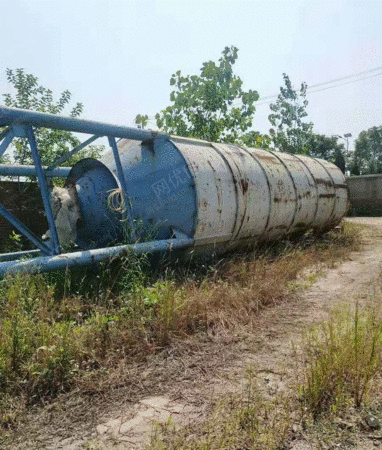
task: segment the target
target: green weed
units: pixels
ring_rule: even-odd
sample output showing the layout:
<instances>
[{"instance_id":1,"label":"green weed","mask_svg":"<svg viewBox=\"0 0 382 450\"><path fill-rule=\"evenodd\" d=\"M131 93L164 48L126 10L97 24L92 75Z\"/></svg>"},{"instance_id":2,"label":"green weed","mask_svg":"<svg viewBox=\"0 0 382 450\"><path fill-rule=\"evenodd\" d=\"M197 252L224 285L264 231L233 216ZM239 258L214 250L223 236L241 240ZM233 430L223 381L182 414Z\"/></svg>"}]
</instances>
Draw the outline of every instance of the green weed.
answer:
<instances>
[{"instance_id":1,"label":"green weed","mask_svg":"<svg viewBox=\"0 0 382 450\"><path fill-rule=\"evenodd\" d=\"M311 329L305 336L307 363L304 384L299 387L303 401L315 418L323 413L335 410L352 400L357 408L364 402L367 397L372 381L380 371L382 367L382 319L377 310L361 310L358 305L352 309L348 306L344 306L333 314L328 321Z\"/></svg>"}]
</instances>

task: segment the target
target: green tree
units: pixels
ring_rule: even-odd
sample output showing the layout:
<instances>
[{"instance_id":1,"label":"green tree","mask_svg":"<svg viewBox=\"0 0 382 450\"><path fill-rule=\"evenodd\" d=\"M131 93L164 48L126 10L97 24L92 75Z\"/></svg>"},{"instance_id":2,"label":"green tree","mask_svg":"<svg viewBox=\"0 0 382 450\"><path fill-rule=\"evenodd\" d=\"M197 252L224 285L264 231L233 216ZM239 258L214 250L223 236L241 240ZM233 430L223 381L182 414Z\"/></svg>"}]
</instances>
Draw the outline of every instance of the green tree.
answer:
<instances>
[{"instance_id":1,"label":"green tree","mask_svg":"<svg viewBox=\"0 0 382 450\"><path fill-rule=\"evenodd\" d=\"M355 148L350 167L351 173L355 175L364 174L371 174L382 173L382 126L375 126L361 132L355 142Z\"/></svg>"},{"instance_id":2,"label":"green tree","mask_svg":"<svg viewBox=\"0 0 382 450\"><path fill-rule=\"evenodd\" d=\"M242 135L239 139L238 138L236 144L251 148L255 148L270 149L271 141L269 136L265 134L261 134L260 132L252 130Z\"/></svg>"},{"instance_id":3,"label":"green tree","mask_svg":"<svg viewBox=\"0 0 382 450\"><path fill-rule=\"evenodd\" d=\"M37 77L31 74L26 73L22 68L14 70L8 68L6 71L7 80L13 88L14 92L12 93L3 94L5 106L32 110L45 113L60 114L64 112L71 99L71 93L67 90L61 93L59 99L55 101L51 90L39 85ZM66 154L80 143L79 139L69 131L41 128L35 128L35 135L41 160L44 165L48 165L54 162L57 158ZM14 161L21 164L32 164L33 160L30 151L28 142L26 138L14 138L13 143L14 150L13 155ZM98 157L105 147L101 146L90 146L75 155L68 163L73 163L86 156ZM82 103L76 103L71 109L69 113L70 117L78 118L83 111L83 107Z\"/></svg>"},{"instance_id":4,"label":"green tree","mask_svg":"<svg viewBox=\"0 0 382 450\"><path fill-rule=\"evenodd\" d=\"M147 126L149 119L147 115L142 115L138 114L135 119L135 124L136 124L138 128L142 128L143 129Z\"/></svg>"},{"instance_id":5,"label":"green tree","mask_svg":"<svg viewBox=\"0 0 382 450\"><path fill-rule=\"evenodd\" d=\"M303 120L307 115L306 108L308 104L306 97L307 84L303 82L298 92L293 89L289 76L284 73L283 75L285 87L281 86L279 94L276 103L271 104L270 109L274 112L267 117L274 128L269 129L270 138L275 148L280 151L292 153L309 154L309 144L311 137L313 126L312 122L304 122Z\"/></svg>"},{"instance_id":6,"label":"green tree","mask_svg":"<svg viewBox=\"0 0 382 450\"><path fill-rule=\"evenodd\" d=\"M171 76L170 83L174 88L170 95L171 104L155 116L157 125L160 130L168 134L202 139L214 142L239 142L251 126L255 109L254 103L258 100L259 96L257 92L252 90L245 92L242 88L243 81L232 70L238 56L238 48L226 46L218 63L210 61L204 63L199 75L183 76L180 70ZM145 126L141 119L147 117L138 115L135 123Z\"/></svg>"},{"instance_id":7,"label":"green tree","mask_svg":"<svg viewBox=\"0 0 382 450\"><path fill-rule=\"evenodd\" d=\"M331 162L335 164L345 173L345 147L343 143L338 143L338 136L333 136L329 137L324 135L316 134L312 133L308 148L309 148L309 155L313 157L320 158L324 159Z\"/></svg>"}]
</instances>

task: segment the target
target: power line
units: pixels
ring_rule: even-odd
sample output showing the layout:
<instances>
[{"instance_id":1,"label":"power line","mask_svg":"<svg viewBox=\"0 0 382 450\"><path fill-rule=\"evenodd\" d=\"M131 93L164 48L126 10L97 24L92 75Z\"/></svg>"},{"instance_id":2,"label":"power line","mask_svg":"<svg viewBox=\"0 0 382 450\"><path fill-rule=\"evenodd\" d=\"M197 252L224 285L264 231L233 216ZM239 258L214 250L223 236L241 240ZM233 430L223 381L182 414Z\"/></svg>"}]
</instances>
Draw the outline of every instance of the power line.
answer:
<instances>
[{"instance_id":1,"label":"power line","mask_svg":"<svg viewBox=\"0 0 382 450\"><path fill-rule=\"evenodd\" d=\"M382 71L381 73L376 74L365 77L360 78L356 80L352 80L347 82L338 84L336 85L330 86L320 89L315 89L317 90L307 92L307 94L309 94L325 90L329 89L356 82L364 80L370 78L382 75ZM274 101L266 101L268 102L264 102L256 103L255 106L259 106L265 104L269 104L273 102ZM330 83L328 82L324 83L321 83L318 85L322 85Z\"/></svg>"},{"instance_id":2,"label":"power line","mask_svg":"<svg viewBox=\"0 0 382 450\"><path fill-rule=\"evenodd\" d=\"M357 77L361 75L382 69L382 66L379 67L358 73L357 74L349 75L344 77L329 81L313 85L307 87L310 89L324 85L332 83L339 81L342 81L349 78ZM357 81L359 80L355 80L353 81Z\"/></svg>"},{"instance_id":3,"label":"power line","mask_svg":"<svg viewBox=\"0 0 382 450\"><path fill-rule=\"evenodd\" d=\"M382 66L375 68L365 71L354 74L339 78L324 82L313 85L307 87L307 91L314 88L325 85L333 83L347 79L357 77L361 75L382 69ZM278 97L279 94L275 95L273 95L261 98L261 100L264 100L272 98ZM355 80L353 81L357 81L359 80Z\"/></svg>"},{"instance_id":4,"label":"power line","mask_svg":"<svg viewBox=\"0 0 382 450\"><path fill-rule=\"evenodd\" d=\"M343 77L328 81L316 84L308 87L307 89L307 93L313 93L329 89L356 82L364 80L370 78L382 75L382 72L380 73L360 78L343 83L338 84L321 89L317 89L309 92L309 89L313 89L317 87L322 86L340 81L351 78L358 77L364 74L373 72L382 69L382 66L379 67L375 68L365 71ZM272 103L274 101L268 101L264 102L263 100L277 98L279 94L273 95L261 98L260 103L255 103L255 106L259 106ZM151 120L155 119L155 116L152 116L147 119Z\"/></svg>"},{"instance_id":5,"label":"power line","mask_svg":"<svg viewBox=\"0 0 382 450\"><path fill-rule=\"evenodd\" d=\"M333 86L330 86L325 88L312 91L308 92L311 93L318 92L320 91L329 89L335 87L344 85L355 82L370 78L382 75L382 71L381 73L376 74L365 77L355 80L350 81Z\"/></svg>"}]
</instances>

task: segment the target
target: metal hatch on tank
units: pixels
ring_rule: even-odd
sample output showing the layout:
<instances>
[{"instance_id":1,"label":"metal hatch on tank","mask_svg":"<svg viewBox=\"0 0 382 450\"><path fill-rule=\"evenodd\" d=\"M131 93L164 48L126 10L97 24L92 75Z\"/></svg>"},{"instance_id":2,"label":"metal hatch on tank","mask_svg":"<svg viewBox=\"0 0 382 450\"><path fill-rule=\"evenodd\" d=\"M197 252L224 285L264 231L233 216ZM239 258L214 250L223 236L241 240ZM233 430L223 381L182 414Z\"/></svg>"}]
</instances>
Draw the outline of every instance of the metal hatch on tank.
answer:
<instances>
[{"instance_id":1,"label":"metal hatch on tank","mask_svg":"<svg viewBox=\"0 0 382 450\"><path fill-rule=\"evenodd\" d=\"M111 242L122 239L121 228L121 215L114 212L108 207L108 197L111 192L118 188L117 181L108 168L101 162L91 158L87 158L82 160L73 167L68 176L65 185L74 185L76 189L81 218L78 223L77 228L77 238L76 243L81 249L100 248L109 245Z\"/></svg>"}]
</instances>

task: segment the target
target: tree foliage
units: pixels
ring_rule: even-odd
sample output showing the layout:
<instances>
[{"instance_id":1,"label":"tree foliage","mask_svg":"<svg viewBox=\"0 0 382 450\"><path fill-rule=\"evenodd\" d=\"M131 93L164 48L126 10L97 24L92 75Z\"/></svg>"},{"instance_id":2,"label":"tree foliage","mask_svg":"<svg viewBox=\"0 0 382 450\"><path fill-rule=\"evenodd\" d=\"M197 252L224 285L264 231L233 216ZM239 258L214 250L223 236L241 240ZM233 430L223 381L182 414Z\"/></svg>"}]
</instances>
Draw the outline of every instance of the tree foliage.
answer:
<instances>
[{"instance_id":1,"label":"tree foliage","mask_svg":"<svg viewBox=\"0 0 382 450\"><path fill-rule=\"evenodd\" d=\"M8 68L6 71L7 80L13 88L14 93L3 94L5 106L32 110L45 113L58 114L63 113L70 102L71 98L71 93L67 90L63 91L58 100L54 100L53 94L51 90L39 85L37 77L31 74L26 73L22 68L14 70ZM80 143L79 139L69 131L41 128L35 128L35 135L40 157L43 164L48 165L52 163L58 158L69 152ZM23 164L31 164L33 161L30 151L28 142L26 138L15 138L13 141L14 150L13 155L14 161ZM73 157L70 161L72 163L86 156L92 156L97 157L103 150L103 146L89 146L87 149L83 150ZM83 111L83 107L82 103L76 103L71 109L69 113L70 117L76 118L80 116Z\"/></svg>"},{"instance_id":2,"label":"tree foliage","mask_svg":"<svg viewBox=\"0 0 382 450\"><path fill-rule=\"evenodd\" d=\"M149 119L147 115L143 115L139 114L135 117L135 123L136 123L138 128L144 129L148 124Z\"/></svg>"},{"instance_id":3,"label":"tree foliage","mask_svg":"<svg viewBox=\"0 0 382 450\"><path fill-rule=\"evenodd\" d=\"M337 165L341 169L344 174L345 171L345 147L343 143L338 143L338 136L333 136L329 137L324 135L316 134L312 134L309 143L309 156L320 158L324 159L333 163Z\"/></svg>"},{"instance_id":4,"label":"tree foliage","mask_svg":"<svg viewBox=\"0 0 382 450\"><path fill-rule=\"evenodd\" d=\"M285 87L281 86L279 94L276 103L271 104L270 108L273 112L268 118L273 128L270 129L270 138L275 148L280 151L292 153L308 154L313 126L312 122L304 122L303 119L307 116L306 107L309 103L306 99L306 94L307 84L303 82L298 92L293 89L289 76L284 73L283 75Z\"/></svg>"},{"instance_id":5,"label":"tree foliage","mask_svg":"<svg viewBox=\"0 0 382 450\"><path fill-rule=\"evenodd\" d=\"M240 145L251 148L255 148L270 149L271 141L270 137L266 134L261 134L260 132L251 130L251 131L245 133L235 142Z\"/></svg>"},{"instance_id":6,"label":"tree foliage","mask_svg":"<svg viewBox=\"0 0 382 450\"><path fill-rule=\"evenodd\" d=\"M375 126L361 132L355 142L355 148L350 168L353 175L364 174L371 174L382 173L382 126Z\"/></svg>"},{"instance_id":7,"label":"tree foliage","mask_svg":"<svg viewBox=\"0 0 382 450\"><path fill-rule=\"evenodd\" d=\"M210 61L204 63L199 75L189 75L183 76L180 70L173 74L169 84L175 88L170 95L171 104L155 116L157 125L160 130L168 134L202 139L214 142L238 142L245 136L245 132L251 127L255 108L254 104L258 100L259 96L257 92L252 90L245 92L242 88L243 83L239 76L234 74L233 67L238 57L238 48L231 46L224 49L218 63ZM135 122L143 128L145 116L138 115Z\"/></svg>"}]
</instances>

